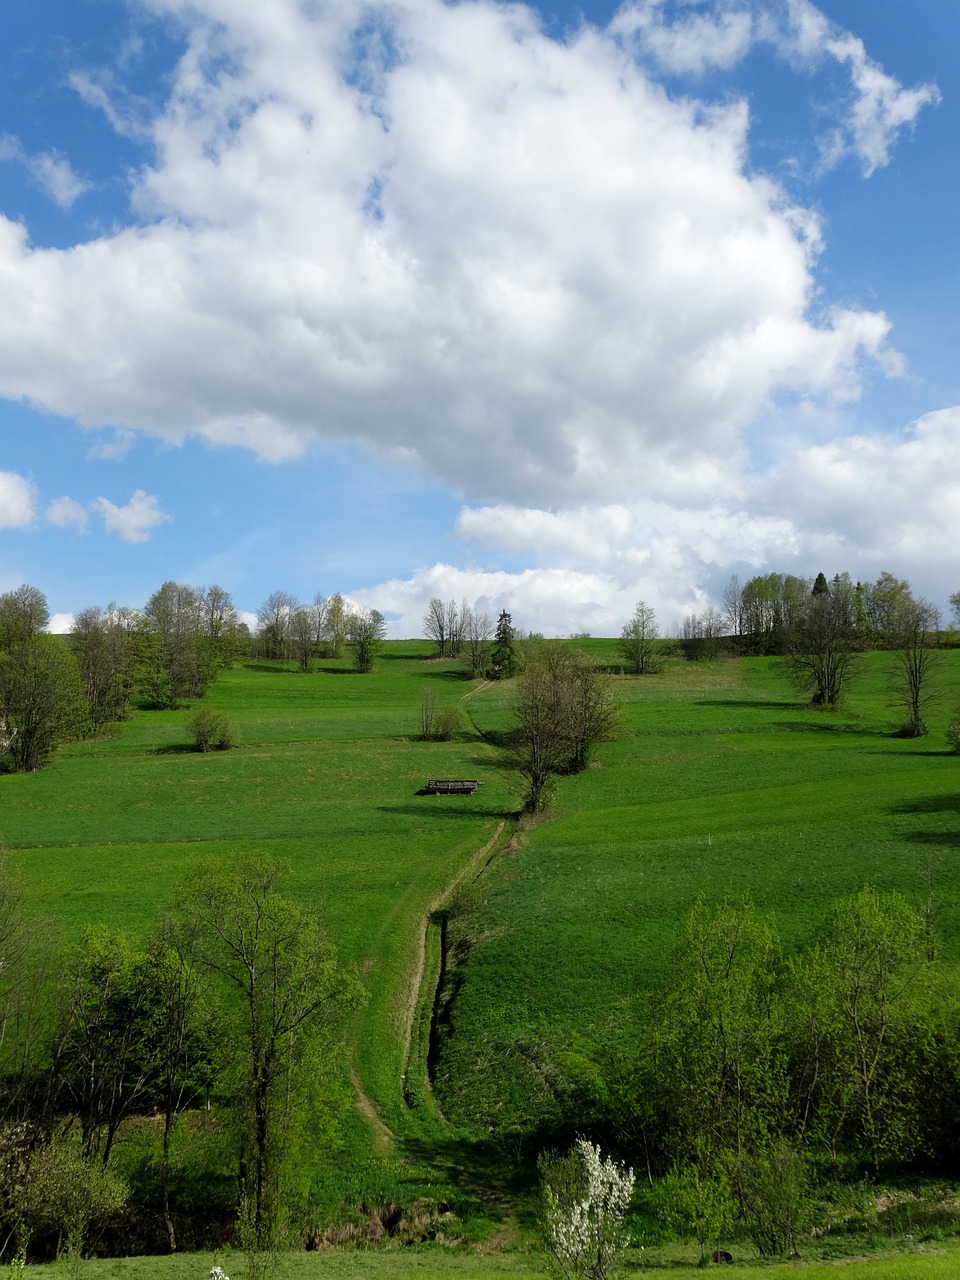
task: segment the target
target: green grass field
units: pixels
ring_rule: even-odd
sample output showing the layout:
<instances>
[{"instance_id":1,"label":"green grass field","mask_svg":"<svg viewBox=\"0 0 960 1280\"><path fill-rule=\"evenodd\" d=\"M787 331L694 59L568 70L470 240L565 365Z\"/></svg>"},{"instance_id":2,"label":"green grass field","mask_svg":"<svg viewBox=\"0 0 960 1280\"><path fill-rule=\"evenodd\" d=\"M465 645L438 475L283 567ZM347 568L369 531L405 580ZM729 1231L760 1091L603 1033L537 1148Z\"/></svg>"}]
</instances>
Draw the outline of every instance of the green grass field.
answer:
<instances>
[{"instance_id":1,"label":"green grass field","mask_svg":"<svg viewBox=\"0 0 960 1280\"><path fill-rule=\"evenodd\" d=\"M509 1188L485 1189L475 1141L522 1127L521 1091L530 1085L531 1047L562 1058L581 1037L628 1045L641 995L657 985L679 921L696 897L750 896L775 918L788 949L810 937L831 900L869 883L925 900L930 884L948 954L960 959L960 760L945 751L945 723L960 702L960 650L947 651L943 695L925 740L896 738L882 655L871 654L843 712L820 715L801 706L771 659L670 664L661 676L616 678L616 692L625 704L623 733L597 751L596 767L560 782L555 810L536 825L516 827L519 785L503 767L497 742L507 723L510 687L470 683L456 664L430 662L427 642L390 643L374 674L360 677L334 661L305 676L279 664L253 663L222 674L207 701L230 716L242 735L239 750L203 755L187 750L186 711L137 713L110 738L69 746L42 772L0 778L0 832L24 870L33 901L75 936L83 925L101 921L143 934L194 866L265 850L290 864L287 893L323 905L331 935L366 987L369 999L350 1027L349 1061L363 1103L349 1115L337 1165L318 1173L318 1199L329 1205L454 1193L497 1218ZM436 1083L440 1114L424 1081L433 997L440 964L439 931L427 919L456 885L472 947L452 1010ZM463 731L450 743L417 742L420 693L426 687L464 711ZM413 1263L386 1253L378 1276L450 1274L447 1254L426 1251ZM476 796L435 798L416 794L430 776L480 778ZM862 1270L877 1280L958 1274L934 1257L917 1270ZM614 641L584 641L581 647L615 664ZM340 1262L325 1256L308 1260L318 1276L339 1274ZM526 1275L543 1264L519 1259L496 1274ZM352 1254L351 1274L362 1274L366 1255Z\"/></svg>"},{"instance_id":2,"label":"green grass field","mask_svg":"<svg viewBox=\"0 0 960 1280\"><path fill-rule=\"evenodd\" d=\"M439 1247L378 1250L354 1250L288 1255L278 1259L274 1280L489 1280L527 1280L548 1275L543 1254L514 1253L465 1253ZM835 1280L838 1276L845 1280L954 1280L960 1272L960 1253L922 1250L891 1258L850 1258L839 1268L833 1263L782 1263L778 1265L736 1265L723 1267L724 1280ZM87 1261L82 1272L86 1280L207 1280L212 1264L221 1266L231 1280L245 1280L246 1268L243 1256L228 1252L219 1254L184 1254L166 1257ZM705 1272L690 1261L677 1260L670 1265L668 1273L674 1280L694 1280ZM621 1274L627 1277L655 1273L644 1254L629 1254ZM62 1265L29 1268L41 1280L63 1274Z\"/></svg>"},{"instance_id":3,"label":"green grass field","mask_svg":"<svg viewBox=\"0 0 960 1280\"><path fill-rule=\"evenodd\" d=\"M869 884L925 902L930 885L947 954L960 959L960 759L946 751L945 723L960 701L960 651L949 651L944 693L928 737L911 741L894 736L898 717L889 709L885 655L871 654L843 712L819 714L799 705L773 659L670 664L662 675L619 679L617 692L626 704L623 734L597 751L596 769L561 781L555 813L531 829L490 869L466 923L471 949L455 1004L436 1085L447 1114L475 1127L508 1130L522 1124L544 1060L559 1058L581 1038L629 1046L641 999L662 977L680 921L700 893L709 901L747 896L774 918L787 950L809 939L832 900ZM491 733L505 724L507 690L493 689L470 704L477 726ZM497 1090L478 1087L499 1069L502 1079Z\"/></svg>"}]
</instances>

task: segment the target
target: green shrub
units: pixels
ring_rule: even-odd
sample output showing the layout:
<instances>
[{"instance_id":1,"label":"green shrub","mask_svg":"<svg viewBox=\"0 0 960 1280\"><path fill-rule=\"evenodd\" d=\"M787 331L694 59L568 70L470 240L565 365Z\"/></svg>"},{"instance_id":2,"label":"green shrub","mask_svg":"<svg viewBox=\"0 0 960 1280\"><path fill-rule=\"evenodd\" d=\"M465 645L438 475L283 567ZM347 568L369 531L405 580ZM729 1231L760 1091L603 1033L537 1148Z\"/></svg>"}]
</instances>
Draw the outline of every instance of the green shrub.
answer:
<instances>
[{"instance_id":1,"label":"green shrub","mask_svg":"<svg viewBox=\"0 0 960 1280\"><path fill-rule=\"evenodd\" d=\"M444 707L435 717L435 737L441 741L450 741L454 739L461 726L461 711L458 705Z\"/></svg>"},{"instance_id":2,"label":"green shrub","mask_svg":"<svg viewBox=\"0 0 960 1280\"><path fill-rule=\"evenodd\" d=\"M960 754L960 715L957 715L951 720L947 730L947 741L950 748L953 752Z\"/></svg>"},{"instance_id":3,"label":"green shrub","mask_svg":"<svg viewBox=\"0 0 960 1280\"><path fill-rule=\"evenodd\" d=\"M239 740L236 730L226 716L207 706L200 706L193 711L187 719L187 727L196 749L204 753L213 749L222 750L237 746Z\"/></svg>"}]
</instances>

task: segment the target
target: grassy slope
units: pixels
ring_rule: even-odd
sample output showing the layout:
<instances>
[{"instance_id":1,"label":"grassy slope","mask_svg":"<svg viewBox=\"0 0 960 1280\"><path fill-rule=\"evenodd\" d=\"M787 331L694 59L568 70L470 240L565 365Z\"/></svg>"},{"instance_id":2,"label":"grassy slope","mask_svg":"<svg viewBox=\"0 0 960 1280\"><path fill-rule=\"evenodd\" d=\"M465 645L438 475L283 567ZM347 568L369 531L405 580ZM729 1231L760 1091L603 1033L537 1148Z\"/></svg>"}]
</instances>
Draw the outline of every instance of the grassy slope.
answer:
<instances>
[{"instance_id":1,"label":"grassy slope","mask_svg":"<svg viewBox=\"0 0 960 1280\"><path fill-rule=\"evenodd\" d=\"M925 870L933 873L942 924L955 954L960 940L958 762L942 750L946 715L960 700L960 651L949 654L949 689L928 739L913 743L892 738L880 659L875 656L847 711L828 717L801 710L769 661L672 665L662 677L619 680L618 691L628 704L624 736L600 749L599 768L561 783L557 812L481 875L481 910L471 919L476 944L456 1008L456 1051L444 1060L443 1101L454 1120L490 1122L463 1100L492 1098L504 1044L523 1036L562 1048L578 1030L596 1037L628 1035L636 993L655 982L678 920L697 894L749 893L776 913L788 946L810 934L828 898L870 882L921 895ZM352 1029L352 1063L364 1089L406 1147L385 1153L368 1123L355 1113L331 1194L371 1199L416 1195L431 1182L424 1165L408 1164L411 1150L442 1163L457 1159L458 1131L443 1133L426 1112L411 1113L402 1102L403 1020L425 912L516 808L516 789L485 740L467 732L451 745L414 742L420 689L431 684L442 705L460 700L473 687L445 664L424 663L425 644L392 645L375 675L361 678L330 663L310 677L264 664L224 674L209 698L238 722L245 744L236 752L203 756L183 751L185 712L139 714L112 740L75 745L35 776L0 778L0 831L21 857L35 896L73 930L98 919L143 931L188 871L200 861L266 849L292 864L288 892L325 903L332 935L362 973L371 997ZM483 732L504 728L509 689L492 685L463 704ZM485 787L471 800L419 798L415 792L431 774L481 777ZM586 642L600 657L615 658L612 642ZM425 1252L423 1274L448 1268ZM389 1274L409 1274L391 1259ZM877 1280L910 1273L877 1271Z\"/></svg>"},{"instance_id":2,"label":"grassy slope","mask_svg":"<svg viewBox=\"0 0 960 1280\"><path fill-rule=\"evenodd\" d=\"M404 1041L402 1020L426 909L491 837L513 802L488 746L466 735L453 743L415 742L421 687L432 686L440 706L459 701L472 687L450 664L426 663L427 645L393 644L373 675L359 676L332 662L309 676L266 663L223 673L207 700L230 715L243 735L240 750L202 755L184 749L186 713L137 713L112 739L73 745L37 774L0 778L3 838L19 855L37 904L58 916L74 935L83 924L101 921L143 933L189 872L201 862L267 851L293 868L284 891L323 905L331 933L343 956L359 968L370 998L352 1028L352 1068L387 1124L402 1134L418 1125L400 1097ZM346 1162L355 1166L356 1195L365 1195L364 1170L380 1149L367 1122L351 1117ZM475 797L438 799L416 795L429 775L481 777L484 787Z\"/></svg>"},{"instance_id":3,"label":"grassy slope","mask_svg":"<svg viewBox=\"0 0 960 1280\"><path fill-rule=\"evenodd\" d=\"M487 877L481 902L467 924L475 940L451 1014L452 1035L436 1083L447 1114L469 1123L510 1127L544 1060L563 1053L579 1034L599 1041L630 1041L639 993L656 987L680 920L700 892L709 900L746 894L774 915L788 949L811 935L830 900L868 883L925 900L928 873L933 879L939 922L950 953L960 956L960 761L945 751L945 720L960 699L960 651L950 651L946 679L947 690L928 738L909 742L891 735L897 719L888 708L884 656L872 654L844 712L818 715L800 707L771 660L670 665L663 676L619 679L618 692L627 703L624 735L599 750L598 768L561 782L555 817L529 831L516 850L500 858ZM497 688L473 700L476 723L490 731L504 724L505 692Z\"/></svg>"}]
</instances>

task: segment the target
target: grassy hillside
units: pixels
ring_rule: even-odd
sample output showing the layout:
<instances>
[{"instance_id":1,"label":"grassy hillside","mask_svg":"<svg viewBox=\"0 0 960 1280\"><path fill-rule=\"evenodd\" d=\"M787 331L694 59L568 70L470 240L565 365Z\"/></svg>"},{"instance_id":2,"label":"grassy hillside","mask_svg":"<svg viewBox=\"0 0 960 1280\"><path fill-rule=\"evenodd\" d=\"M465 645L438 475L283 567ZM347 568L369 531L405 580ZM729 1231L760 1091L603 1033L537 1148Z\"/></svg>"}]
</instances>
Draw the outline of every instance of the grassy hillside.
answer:
<instances>
[{"instance_id":1,"label":"grassy hillside","mask_svg":"<svg viewBox=\"0 0 960 1280\"><path fill-rule=\"evenodd\" d=\"M615 678L625 712L621 736L599 748L594 768L560 782L555 810L534 826L516 828L519 787L503 766L499 743L509 718L510 687L471 683L456 664L431 662L426 642L389 644L375 674L361 677L334 661L305 676L276 663L253 663L222 674L207 701L230 716L242 735L239 750L202 755L187 749L187 712L139 712L107 739L73 745L37 774L0 778L0 832L23 866L33 899L75 936L84 924L105 921L142 934L195 865L264 850L290 863L286 893L324 906L332 938L360 972L370 997L350 1029L349 1065L358 1097L335 1166L318 1170L317 1204L484 1193L491 1134L517 1150L561 1072L575 1060L582 1043L630 1045L644 994L656 988L679 922L699 893L711 901L748 894L776 919L787 948L810 937L830 900L869 883L926 901L930 887L947 950L960 959L960 761L945 749L945 723L960 701L960 650L946 654L945 692L925 740L896 738L883 655L871 655L844 711L820 715L801 706L773 660L671 662L660 676ZM424 687L464 711L463 731L450 743L419 743L419 701ZM429 776L480 778L476 796L438 798L417 795ZM431 1037L435 986L445 961L447 1003L440 1037ZM578 646L616 666L614 641L583 641ZM439 1111L424 1078L431 1053ZM441 957L443 920L450 949Z\"/></svg>"},{"instance_id":2,"label":"grassy hillside","mask_svg":"<svg viewBox=\"0 0 960 1280\"><path fill-rule=\"evenodd\" d=\"M102 921L142 934L197 864L265 850L291 865L284 892L322 905L340 954L358 968L369 996L352 1029L351 1071L383 1123L401 1135L420 1132L422 1117L405 1106L401 1088L423 932L428 913L445 890L496 836L515 803L490 747L469 734L447 744L416 741L421 688L433 688L439 707L458 702L474 688L456 665L430 662L427 644L392 644L373 675L356 675L344 663L324 662L307 676L279 664L255 663L222 674L206 701L231 716L243 740L235 751L201 754L188 749L187 711L136 713L112 738L72 745L41 772L0 778L0 833L22 864L34 901L75 935L83 925ZM369 1124L369 1107L348 1119L348 1148L337 1175L349 1198L390 1193L395 1168L381 1127ZM476 796L436 798L416 794L430 776L478 777L484 784Z\"/></svg>"},{"instance_id":3,"label":"grassy hillside","mask_svg":"<svg viewBox=\"0 0 960 1280\"><path fill-rule=\"evenodd\" d=\"M960 651L949 652L944 694L927 738L910 741L895 737L897 717L889 708L887 657L871 654L843 712L818 714L800 705L773 659L669 664L662 675L619 679L617 692L626 704L623 735L599 749L595 769L562 781L555 814L531 829L493 867L457 925L467 956L458 975L438 1066L437 1089L448 1115L465 1123L507 1131L535 1122L538 1095L547 1106L554 1077L580 1037L601 1044L629 1045L644 994L657 989L680 921L700 893L709 901L748 896L774 917L787 949L809 939L831 900L869 884L925 901L930 887L947 952L960 959L960 760L945 750L945 723L960 701ZM477 727L491 733L505 724L507 691L493 688L470 703Z\"/></svg>"}]
</instances>

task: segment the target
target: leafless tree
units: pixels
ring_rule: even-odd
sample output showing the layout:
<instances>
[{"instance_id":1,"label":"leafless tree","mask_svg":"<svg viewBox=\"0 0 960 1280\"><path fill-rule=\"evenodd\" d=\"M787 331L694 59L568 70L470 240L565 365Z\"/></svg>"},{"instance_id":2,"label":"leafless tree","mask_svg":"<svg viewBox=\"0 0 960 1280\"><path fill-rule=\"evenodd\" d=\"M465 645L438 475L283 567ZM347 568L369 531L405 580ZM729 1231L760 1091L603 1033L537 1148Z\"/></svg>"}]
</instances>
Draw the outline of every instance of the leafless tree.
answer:
<instances>
[{"instance_id":1,"label":"leafless tree","mask_svg":"<svg viewBox=\"0 0 960 1280\"><path fill-rule=\"evenodd\" d=\"M429 603L427 612L424 618L424 634L437 645L437 656L442 659L446 656L447 644L449 635L447 606L440 598L432 598Z\"/></svg>"},{"instance_id":2,"label":"leafless tree","mask_svg":"<svg viewBox=\"0 0 960 1280\"><path fill-rule=\"evenodd\" d=\"M487 667L491 639L493 632L493 625L488 613L468 608L464 622L464 636L473 676L478 676L484 673Z\"/></svg>"},{"instance_id":3,"label":"leafless tree","mask_svg":"<svg viewBox=\"0 0 960 1280\"><path fill-rule=\"evenodd\" d=\"M296 597L285 591L278 590L271 593L257 611L258 623L257 636L265 657L281 659L288 657L288 644L291 618L301 607Z\"/></svg>"},{"instance_id":4,"label":"leafless tree","mask_svg":"<svg viewBox=\"0 0 960 1280\"><path fill-rule=\"evenodd\" d=\"M900 601L890 618L886 630L888 647L892 648L893 662L892 688L897 704L905 710L907 718L903 728L903 736L918 737L926 736L925 710L938 695L937 679L944 662L945 655L939 644L940 613L928 600L910 598Z\"/></svg>"}]
</instances>

